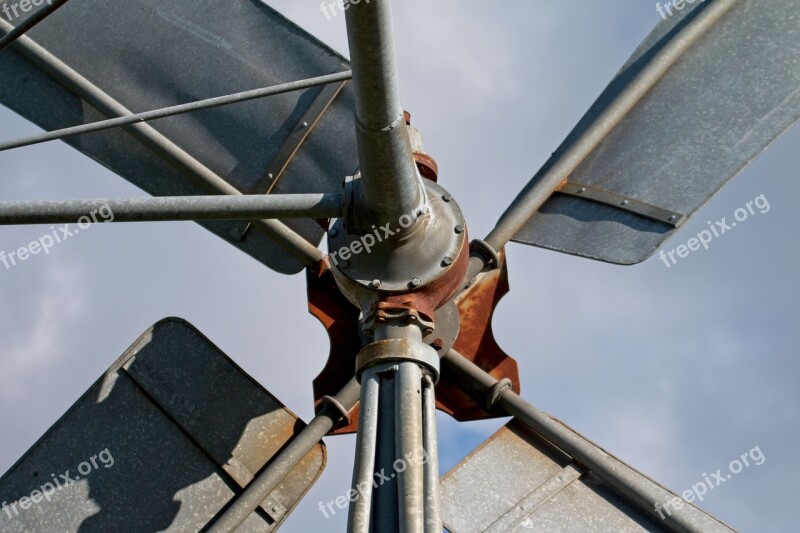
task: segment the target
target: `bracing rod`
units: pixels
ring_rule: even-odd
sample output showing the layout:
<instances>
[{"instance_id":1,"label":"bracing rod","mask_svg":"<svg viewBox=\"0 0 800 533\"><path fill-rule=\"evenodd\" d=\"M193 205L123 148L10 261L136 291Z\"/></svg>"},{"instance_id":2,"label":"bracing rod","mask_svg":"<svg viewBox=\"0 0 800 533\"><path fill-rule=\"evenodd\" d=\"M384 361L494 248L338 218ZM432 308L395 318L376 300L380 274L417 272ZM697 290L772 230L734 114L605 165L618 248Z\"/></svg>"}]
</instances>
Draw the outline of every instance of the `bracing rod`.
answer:
<instances>
[{"instance_id":1,"label":"bracing rod","mask_svg":"<svg viewBox=\"0 0 800 533\"><path fill-rule=\"evenodd\" d=\"M313 194L245 195L232 195L111 199L68 200L50 201L0 201L0 224L6 225L90 222L123 222L213 220L256 220L278 218L332 218L341 215L342 198L339 193L317 193Z\"/></svg>"}]
</instances>

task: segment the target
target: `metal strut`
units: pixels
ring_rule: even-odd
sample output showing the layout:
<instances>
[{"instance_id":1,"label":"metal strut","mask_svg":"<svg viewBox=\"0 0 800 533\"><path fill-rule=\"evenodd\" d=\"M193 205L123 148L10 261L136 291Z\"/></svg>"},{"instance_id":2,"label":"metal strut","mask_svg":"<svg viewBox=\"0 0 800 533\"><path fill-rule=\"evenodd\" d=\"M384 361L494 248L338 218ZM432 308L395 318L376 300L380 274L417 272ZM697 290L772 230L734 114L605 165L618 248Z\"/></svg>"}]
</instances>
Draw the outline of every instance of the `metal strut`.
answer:
<instances>
[{"instance_id":1,"label":"metal strut","mask_svg":"<svg viewBox=\"0 0 800 533\"><path fill-rule=\"evenodd\" d=\"M361 392L359 422L348 525L348 531L353 533L388 532L419 533L440 533L443 528L439 510L439 477L435 411L434 384L439 374L438 356L432 348L421 342L421 330L410 325L391 332L392 338L379 340L365 347L358 355L357 363L362 385Z\"/></svg>"}]
</instances>

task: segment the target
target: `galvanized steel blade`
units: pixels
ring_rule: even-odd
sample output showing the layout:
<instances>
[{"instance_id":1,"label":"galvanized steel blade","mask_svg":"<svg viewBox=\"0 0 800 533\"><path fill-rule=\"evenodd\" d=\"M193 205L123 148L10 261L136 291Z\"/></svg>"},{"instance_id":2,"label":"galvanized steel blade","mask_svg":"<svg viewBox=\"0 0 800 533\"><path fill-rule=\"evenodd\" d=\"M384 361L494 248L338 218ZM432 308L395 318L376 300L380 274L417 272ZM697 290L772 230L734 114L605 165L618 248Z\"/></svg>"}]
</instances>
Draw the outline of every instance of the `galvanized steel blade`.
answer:
<instances>
[{"instance_id":1,"label":"galvanized steel blade","mask_svg":"<svg viewBox=\"0 0 800 533\"><path fill-rule=\"evenodd\" d=\"M800 2L793 0L758 2L754 0L715 0L686 6L683 11L675 11L650 34L557 151L514 201L487 240L496 250L510 240L618 264L632 264L646 259L679 227L774 140L800 118Z\"/></svg>"},{"instance_id":2,"label":"galvanized steel blade","mask_svg":"<svg viewBox=\"0 0 800 533\"><path fill-rule=\"evenodd\" d=\"M123 116L258 87L349 70L347 61L258 1L229 4L203 0L191 4L138 0L113 5L101 0L86 0L66 6L53 15L52 23L40 25L22 39L0 56L0 102L48 131ZM164 118L153 124L138 124L66 139L67 143L155 196L187 196L239 192L244 194L338 192L344 175L352 174L358 166L354 132L352 95L343 82L275 96L267 103L256 100L222 108ZM324 230L315 220L289 220L252 224L245 222L205 222L201 224L274 270L293 274L323 257L317 248ZM57 51L58 57L29 53L33 45L45 52ZM164 53L174 50L178 42L181 53Z\"/></svg>"}]
</instances>

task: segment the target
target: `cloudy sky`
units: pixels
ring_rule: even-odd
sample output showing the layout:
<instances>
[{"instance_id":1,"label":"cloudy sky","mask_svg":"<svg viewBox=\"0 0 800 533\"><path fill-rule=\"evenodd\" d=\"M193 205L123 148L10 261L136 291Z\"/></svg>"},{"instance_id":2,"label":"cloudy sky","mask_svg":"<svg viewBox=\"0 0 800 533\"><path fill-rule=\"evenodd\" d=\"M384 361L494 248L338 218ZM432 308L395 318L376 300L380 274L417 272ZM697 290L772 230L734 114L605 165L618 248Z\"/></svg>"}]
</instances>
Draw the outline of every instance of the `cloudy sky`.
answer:
<instances>
[{"instance_id":1,"label":"cloudy sky","mask_svg":"<svg viewBox=\"0 0 800 533\"><path fill-rule=\"evenodd\" d=\"M767 458L708 493L702 507L741 531L795 531L794 496L800 489L797 449L800 444L800 364L798 357L797 205L800 200L800 129L786 134L707 206L704 213L684 226L680 243L763 193L771 207L668 270L656 257L634 267L613 266L519 245L508 247L511 291L497 310L494 327L501 346L519 360L524 397L678 493L757 446ZM324 331L306 311L304 276L282 277L192 223L99 225L11 269L0 268L0 471L6 471L146 328L165 316L185 317L306 421L313 416L310 383L324 363L329 345ZM652 2L638 0L473 2L405 0L395 2L395 22L402 95L440 168L440 183L454 194L469 220L471 235L484 235L505 207L563 139L659 17ZM64 145L53 143L0 154L0 197L8 199L139 196L142 192ZM286 531L345 530L343 513L327 521L316 506L345 492L352 468L353 437L328 439L328 469L282 530ZM316 2L273 0L268 3L337 50L346 54L344 18L326 18ZM443 472L504 424L504 420L460 425L441 415L439 425ZM44 234L42 227L0 228L0 250L13 250ZM0 107L0 139L35 133L38 128Z\"/></svg>"}]
</instances>

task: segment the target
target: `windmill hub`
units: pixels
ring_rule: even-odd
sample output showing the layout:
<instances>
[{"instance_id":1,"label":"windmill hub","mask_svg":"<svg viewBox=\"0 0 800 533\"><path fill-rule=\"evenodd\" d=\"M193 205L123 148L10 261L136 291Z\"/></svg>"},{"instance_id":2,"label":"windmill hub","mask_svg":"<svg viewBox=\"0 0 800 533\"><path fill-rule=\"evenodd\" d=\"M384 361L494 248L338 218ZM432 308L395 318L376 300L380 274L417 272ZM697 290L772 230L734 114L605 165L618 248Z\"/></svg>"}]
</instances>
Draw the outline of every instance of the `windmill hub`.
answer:
<instances>
[{"instance_id":1,"label":"windmill hub","mask_svg":"<svg viewBox=\"0 0 800 533\"><path fill-rule=\"evenodd\" d=\"M366 231L348 233L343 219L337 220L328 233L329 259L335 279L342 293L355 305L361 309L366 321L373 319L390 319L391 312L401 312L407 321L418 321L423 331L433 327L434 312L450 299L462 284L466 274L469 250L465 220L457 203L449 193L437 183L424 179L428 209L420 213L404 214L397 220L370 226Z\"/></svg>"}]
</instances>

